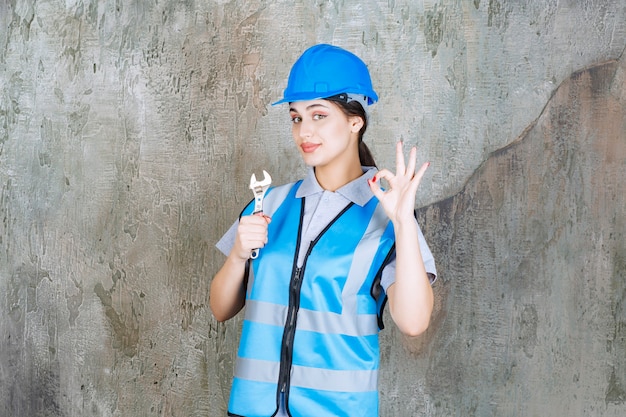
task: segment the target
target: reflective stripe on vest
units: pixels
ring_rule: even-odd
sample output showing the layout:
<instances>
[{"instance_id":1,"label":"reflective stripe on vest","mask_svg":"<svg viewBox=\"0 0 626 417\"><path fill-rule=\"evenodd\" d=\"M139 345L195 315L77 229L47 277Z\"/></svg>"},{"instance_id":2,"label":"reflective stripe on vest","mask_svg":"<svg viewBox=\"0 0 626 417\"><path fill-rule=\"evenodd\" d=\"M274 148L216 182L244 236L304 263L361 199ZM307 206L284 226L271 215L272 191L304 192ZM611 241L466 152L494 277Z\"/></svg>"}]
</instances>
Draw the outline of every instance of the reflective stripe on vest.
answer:
<instances>
[{"instance_id":1,"label":"reflective stripe on vest","mask_svg":"<svg viewBox=\"0 0 626 417\"><path fill-rule=\"evenodd\" d=\"M264 211L272 217L267 244L252 263L246 297L246 308L234 380L228 412L243 416L271 416L276 411L282 388L291 416L378 416L377 378L379 361L377 305L370 292L374 279L381 270L394 242L393 228L382 207L374 197L363 207L351 204L325 229L311 245L302 267L297 269L296 260L301 228L303 200L295 197L299 183L273 188L266 196ZM244 212L250 212L250 206Z\"/></svg>"}]
</instances>

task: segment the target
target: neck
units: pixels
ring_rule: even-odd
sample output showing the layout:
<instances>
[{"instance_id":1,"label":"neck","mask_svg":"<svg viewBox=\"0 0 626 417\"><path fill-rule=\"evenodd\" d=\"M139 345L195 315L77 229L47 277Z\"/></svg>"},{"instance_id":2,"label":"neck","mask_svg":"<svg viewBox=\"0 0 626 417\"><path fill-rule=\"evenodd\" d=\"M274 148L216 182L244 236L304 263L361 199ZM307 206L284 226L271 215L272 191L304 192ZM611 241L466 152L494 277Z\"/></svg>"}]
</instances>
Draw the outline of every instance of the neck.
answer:
<instances>
[{"instance_id":1,"label":"neck","mask_svg":"<svg viewBox=\"0 0 626 417\"><path fill-rule=\"evenodd\" d=\"M319 166L314 168L317 181L323 189L333 192L352 181L360 177L363 173L362 169L357 159L357 164L346 165L338 167Z\"/></svg>"}]
</instances>

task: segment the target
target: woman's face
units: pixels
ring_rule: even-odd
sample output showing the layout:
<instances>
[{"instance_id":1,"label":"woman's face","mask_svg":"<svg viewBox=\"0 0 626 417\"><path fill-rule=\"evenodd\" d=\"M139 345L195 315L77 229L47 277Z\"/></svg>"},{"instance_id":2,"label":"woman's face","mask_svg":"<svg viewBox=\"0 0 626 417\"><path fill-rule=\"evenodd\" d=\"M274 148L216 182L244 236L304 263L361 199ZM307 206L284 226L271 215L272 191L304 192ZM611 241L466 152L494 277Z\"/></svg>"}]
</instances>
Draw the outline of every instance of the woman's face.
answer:
<instances>
[{"instance_id":1,"label":"woman's face","mask_svg":"<svg viewBox=\"0 0 626 417\"><path fill-rule=\"evenodd\" d=\"M292 120L292 134L295 142L304 160L305 164L316 167L322 167L334 164L346 164L355 162L351 158L358 158L358 133L363 124L361 117L347 117L339 107L331 101L320 99L308 101L290 102L290 116Z\"/></svg>"}]
</instances>

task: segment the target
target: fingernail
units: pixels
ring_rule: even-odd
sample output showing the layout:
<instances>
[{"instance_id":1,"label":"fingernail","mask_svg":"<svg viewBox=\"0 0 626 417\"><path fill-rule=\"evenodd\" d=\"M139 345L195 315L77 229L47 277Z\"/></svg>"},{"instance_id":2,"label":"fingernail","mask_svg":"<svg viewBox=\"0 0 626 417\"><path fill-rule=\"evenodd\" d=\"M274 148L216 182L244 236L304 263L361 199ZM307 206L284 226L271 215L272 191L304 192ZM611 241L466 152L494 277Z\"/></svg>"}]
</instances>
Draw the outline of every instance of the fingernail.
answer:
<instances>
[{"instance_id":1,"label":"fingernail","mask_svg":"<svg viewBox=\"0 0 626 417\"><path fill-rule=\"evenodd\" d=\"M377 180L376 174L371 180L372 182L376 182Z\"/></svg>"}]
</instances>

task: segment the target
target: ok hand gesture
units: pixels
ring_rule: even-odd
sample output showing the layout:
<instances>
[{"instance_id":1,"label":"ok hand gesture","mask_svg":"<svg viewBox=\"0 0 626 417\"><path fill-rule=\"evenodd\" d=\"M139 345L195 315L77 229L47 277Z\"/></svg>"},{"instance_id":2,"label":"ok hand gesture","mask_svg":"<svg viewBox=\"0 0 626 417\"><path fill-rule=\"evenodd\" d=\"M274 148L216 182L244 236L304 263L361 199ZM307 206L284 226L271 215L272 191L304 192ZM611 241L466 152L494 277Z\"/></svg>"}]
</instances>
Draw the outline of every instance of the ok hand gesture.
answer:
<instances>
[{"instance_id":1,"label":"ok hand gesture","mask_svg":"<svg viewBox=\"0 0 626 417\"><path fill-rule=\"evenodd\" d=\"M402 224L409 221L414 222L414 216L415 198L417 189L426 170L430 164L429 162L423 164L419 170L415 172L416 167L417 151L416 147L412 147L409 154L408 164L406 164L404 155L402 142L396 143L396 173L394 174L386 169L380 170L369 183L371 190L381 203L386 213L394 224ZM377 180L383 178L389 183L389 189L383 190Z\"/></svg>"}]
</instances>

